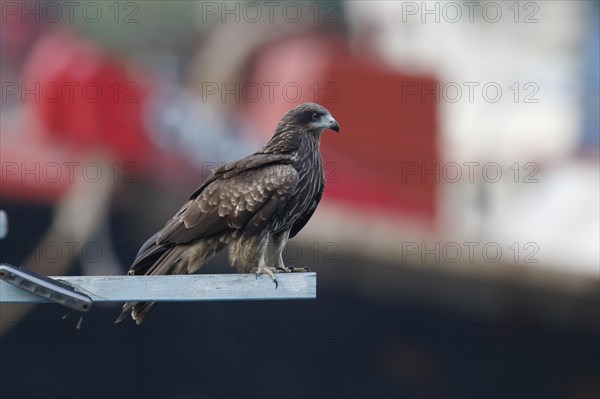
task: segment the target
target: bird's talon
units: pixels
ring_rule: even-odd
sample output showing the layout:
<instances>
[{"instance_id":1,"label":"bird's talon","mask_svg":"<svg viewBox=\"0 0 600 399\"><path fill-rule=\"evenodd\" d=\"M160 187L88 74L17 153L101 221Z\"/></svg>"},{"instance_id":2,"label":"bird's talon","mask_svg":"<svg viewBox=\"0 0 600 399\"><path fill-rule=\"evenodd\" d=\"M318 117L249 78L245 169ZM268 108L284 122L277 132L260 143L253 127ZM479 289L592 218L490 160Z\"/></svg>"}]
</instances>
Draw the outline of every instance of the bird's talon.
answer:
<instances>
[{"instance_id":1,"label":"bird's talon","mask_svg":"<svg viewBox=\"0 0 600 399\"><path fill-rule=\"evenodd\" d=\"M278 286L278 282L274 275L275 272L277 272L276 268L264 267L265 266L260 267L260 266L256 269L255 276L257 280L260 275L264 274L268 275L275 284L275 287L277 290Z\"/></svg>"}]
</instances>

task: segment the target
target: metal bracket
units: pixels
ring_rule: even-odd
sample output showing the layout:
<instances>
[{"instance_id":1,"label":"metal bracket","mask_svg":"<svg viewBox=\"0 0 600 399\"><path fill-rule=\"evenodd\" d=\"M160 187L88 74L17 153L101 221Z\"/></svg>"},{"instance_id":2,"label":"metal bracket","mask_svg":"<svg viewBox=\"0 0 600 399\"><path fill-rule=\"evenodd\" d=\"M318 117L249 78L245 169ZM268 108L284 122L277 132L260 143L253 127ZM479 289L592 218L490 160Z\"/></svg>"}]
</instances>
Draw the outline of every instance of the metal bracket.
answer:
<instances>
[{"instance_id":1,"label":"metal bracket","mask_svg":"<svg viewBox=\"0 0 600 399\"><path fill-rule=\"evenodd\" d=\"M8 264L0 264L0 279L22 290L30 293L42 298L82 312L86 312L90 310L92 305L92 298L79 292L69 283L50 278L46 276L22 267L18 267ZM4 239L8 232L8 219L5 211L0 210L0 239Z\"/></svg>"},{"instance_id":2,"label":"metal bracket","mask_svg":"<svg viewBox=\"0 0 600 399\"><path fill-rule=\"evenodd\" d=\"M20 268L7 264L0 264L0 279L20 289L28 292L45 299L82 312L86 312L90 310L92 305L92 299L88 296L76 291L76 289L66 283L46 276L21 267Z\"/></svg>"}]
</instances>

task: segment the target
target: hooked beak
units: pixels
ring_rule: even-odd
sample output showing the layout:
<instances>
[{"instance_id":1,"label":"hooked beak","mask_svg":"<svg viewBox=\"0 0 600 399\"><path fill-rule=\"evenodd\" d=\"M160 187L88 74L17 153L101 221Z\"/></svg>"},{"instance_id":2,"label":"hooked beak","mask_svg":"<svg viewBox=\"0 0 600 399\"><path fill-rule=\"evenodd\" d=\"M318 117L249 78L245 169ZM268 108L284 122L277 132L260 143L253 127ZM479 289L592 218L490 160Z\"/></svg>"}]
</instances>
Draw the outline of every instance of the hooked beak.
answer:
<instances>
[{"instance_id":1,"label":"hooked beak","mask_svg":"<svg viewBox=\"0 0 600 399\"><path fill-rule=\"evenodd\" d=\"M340 128L338 123L334 118L330 117L329 124L328 128L336 132L339 132Z\"/></svg>"}]
</instances>

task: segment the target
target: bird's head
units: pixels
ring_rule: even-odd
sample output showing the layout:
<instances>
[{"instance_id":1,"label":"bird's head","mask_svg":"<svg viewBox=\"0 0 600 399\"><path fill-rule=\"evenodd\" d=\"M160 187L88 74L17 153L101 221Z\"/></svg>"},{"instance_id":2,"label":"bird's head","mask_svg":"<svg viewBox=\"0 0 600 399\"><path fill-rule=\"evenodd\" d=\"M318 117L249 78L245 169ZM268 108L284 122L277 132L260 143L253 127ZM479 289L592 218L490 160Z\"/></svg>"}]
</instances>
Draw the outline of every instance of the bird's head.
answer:
<instances>
[{"instance_id":1,"label":"bird's head","mask_svg":"<svg viewBox=\"0 0 600 399\"><path fill-rule=\"evenodd\" d=\"M338 133L340 128L338 123L327 109L320 105L315 103L304 103L292 109L285 114L280 121L280 126L295 126L307 133L312 133L318 135L328 128Z\"/></svg>"}]
</instances>

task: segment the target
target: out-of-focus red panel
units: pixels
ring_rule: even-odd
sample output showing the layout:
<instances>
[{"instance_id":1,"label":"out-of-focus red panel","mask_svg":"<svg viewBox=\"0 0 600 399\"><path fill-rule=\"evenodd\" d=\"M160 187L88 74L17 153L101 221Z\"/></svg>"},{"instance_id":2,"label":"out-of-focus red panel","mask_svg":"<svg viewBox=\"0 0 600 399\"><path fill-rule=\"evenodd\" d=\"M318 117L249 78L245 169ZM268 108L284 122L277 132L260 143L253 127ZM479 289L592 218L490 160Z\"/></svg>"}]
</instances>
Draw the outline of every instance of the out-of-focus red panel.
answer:
<instances>
[{"instance_id":1,"label":"out-of-focus red panel","mask_svg":"<svg viewBox=\"0 0 600 399\"><path fill-rule=\"evenodd\" d=\"M407 88L425 84L429 87L435 84L433 80L370 67L356 60L347 59L342 62L337 61L327 72L326 81L334 82L339 88L339 101L325 104L342 125L342 135L338 138L328 134L324 135L322 145L325 159L339 164L340 182L328 185L329 194L360 204L417 214L430 218L435 217L435 178L421 179L422 166L432 169L438 160L436 136L437 126L434 101L421 102L419 97L403 96Z\"/></svg>"},{"instance_id":2,"label":"out-of-focus red panel","mask_svg":"<svg viewBox=\"0 0 600 399\"><path fill-rule=\"evenodd\" d=\"M97 169L93 162L94 156L104 156L113 160L115 174L128 172L143 173L150 164L155 149L146 134L144 124L144 103L147 98L148 77L138 72L130 73L122 62L113 58L92 43L65 33L51 32L41 37L28 55L21 82L14 82L19 86L18 99L33 117L25 122L20 131L6 134L14 139L3 139L1 152L2 170L2 196L38 201L55 200L77 179L86 178L93 180ZM116 174L115 181L120 181L123 177Z\"/></svg>"},{"instance_id":3,"label":"out-of-focus red panel","mask_svg":"<svg viewBox=\"0 0 600 399\"><path fill-rule=\"evenodd\" d=\"M39 116L47 134L54 139L59 139L68 145L77 146L84 152L102 150L110 153L121 162L135 162L142 166L147 161L152 149L152 145L146 135L143 123L143 107L147 94L145 89L147 77L140 74L134 75L127 73L125 66L120 62L111 58L100 49L82 39L60 33L53 33L41 39L34 48L28 60L24 80L26 87L37 94L25 96L26 103L34 108Z\"/></svg>"}]
</instances>

